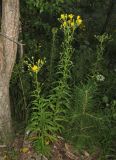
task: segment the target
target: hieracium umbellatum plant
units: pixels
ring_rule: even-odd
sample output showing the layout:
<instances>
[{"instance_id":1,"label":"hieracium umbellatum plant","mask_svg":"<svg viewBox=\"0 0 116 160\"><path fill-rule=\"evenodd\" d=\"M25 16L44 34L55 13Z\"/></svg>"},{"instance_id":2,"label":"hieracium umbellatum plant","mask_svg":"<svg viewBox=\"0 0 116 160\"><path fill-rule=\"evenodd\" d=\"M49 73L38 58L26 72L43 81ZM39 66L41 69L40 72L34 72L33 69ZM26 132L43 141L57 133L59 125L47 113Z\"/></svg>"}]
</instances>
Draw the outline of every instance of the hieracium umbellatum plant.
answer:
<instances>
[{"instance_id":1,"label":"hieracium umbellatum plant","mask_svg":"<svg viewBox=\"0 0 116 160\"><path fill-rule=\"evenodd\" d=\"M61 14L61 17L58 19L60 22L61 23L60 30L63 31L64 37L63 41L61 46L62 50L60 54L60 58L59 63L57 69L57 73L56 73L59 78L54 83L55 85L50 94L48 97L49 101L49 105L53 113L53 120L57 127L56 133L59 132L59 133L62 131L63 127L63 122L67 121L65 116L67 112L70 107L70 101L71 95L70 97L71 91L69 83L69 82L71 78L72 59L72 57L74 50L72 46L72 43L74 39L74 31L82 24L82 20L80 16L77 16L75 19L74 15L70 14Z\"/></svg>"},{"instance_id":2,"label":"hieracium umbellatum plant","mask_svg":"<svg viewBox=\"0 0 116 160\"><path fill-rule=\"evenodd\" d=\"M55 84L49 95L46 97L44 97L41 89L41 85L39 81L38 80L38 74L45 62L45 59L44 61L39 59L36 63L30 61L30 63L26 62L28 66L29 71L32 71L29 73L33 76L36 86L35 84L35 89L32 93L32 100L31 107L32 113L31 118L29 122L29 130L35 133L36 135L35 142L34 144L39 151L43 154L48 154L49 150L49 144L56 140L57 140L58 134L62 132L63 126L63 122L67 121L66 120L65 115L67 111L70 107L70 95L71 89L70 91L69 81L71 77L71 74L72 60L71 60L74 50L72 46L73 39L75 29L81 25L82 24L82 20L80 16L75 17L74 19L74 15L70 14L68 15L63 13L59 19L61 23L60 30L63 32L64 36L63 41L61 46L62 50L60 54L60 58L59 63L57 67L57 74L56 72L58 79L54 84Z\"/></svg>"}]
</instances>

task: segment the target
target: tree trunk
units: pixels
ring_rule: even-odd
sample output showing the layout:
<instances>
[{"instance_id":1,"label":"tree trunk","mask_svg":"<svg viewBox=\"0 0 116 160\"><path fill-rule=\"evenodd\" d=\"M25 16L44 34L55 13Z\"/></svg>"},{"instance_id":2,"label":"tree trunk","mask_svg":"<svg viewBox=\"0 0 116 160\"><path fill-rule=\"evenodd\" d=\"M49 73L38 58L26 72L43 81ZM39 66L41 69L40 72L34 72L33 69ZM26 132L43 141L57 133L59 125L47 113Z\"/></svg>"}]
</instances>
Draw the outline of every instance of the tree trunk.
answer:
<instances>
[{"instance_id":1,"label":"tree trunk","mask_svg":"<svg viewBox=\"0 0 116 160\"><path fill-rule=\"evenodd\" d=\"M17 44L2 36L1 35L0 50L0 143L6 143L10 142L12 136L13 130L12 132L11 113L10 109L9 92L9 84L13 68L15 61L17 49ZM18 39L19 18L19 0L2 0L2 21L1 30L2 34L6 35L7 36L13 40L17 41Z\"/></svg>"},{"instance_id":2,"label":"tree trunk","mask_svg":"<svg viewBox=\"0 0 116 160\"><path fill-rule=\"evenodd\" d=\"M9 140L12 139L12 134L11 119L10 107L9 94L9 85L7 80L6 82L6 78L5 76L2 80L0 77L0 143L8 143Z\"/></svg>"}]
</instances>

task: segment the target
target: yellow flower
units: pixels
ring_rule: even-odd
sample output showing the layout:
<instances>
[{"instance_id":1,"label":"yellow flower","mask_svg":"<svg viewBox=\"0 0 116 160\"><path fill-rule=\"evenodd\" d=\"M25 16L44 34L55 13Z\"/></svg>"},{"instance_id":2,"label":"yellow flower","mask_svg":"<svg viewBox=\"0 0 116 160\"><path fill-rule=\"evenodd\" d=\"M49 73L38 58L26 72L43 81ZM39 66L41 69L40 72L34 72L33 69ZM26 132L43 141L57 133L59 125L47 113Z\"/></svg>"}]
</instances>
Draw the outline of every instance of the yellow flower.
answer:
<instances>
[{"instance_id":1,"label":"yellow flower","mask_svg":"<svg viewBox=\"0 0 116 160\"><path fill-rule=\"evenodd\" d=\"M74 15L73 14L69 14L68 16L71 20L72 19Z\"/></svg>"},{"instance_id":2,"label":"yellow flower","mask_svg":"<svg viewBox=\"0 0 116 160\"><path fill-rule=\"evenodd\" d=\"M34 72L37 72L39 69L37 65L34 65L32 68L33 73Z\"/></svg>"},{"instance_id":3,"label":"yellow flower","mask_svg":"<svg viewBox=\"0 0 116 160\"><path fill-rule=\"evenodd\" d=\"M65 19L69 18L68 17L67 13L66 15L65 13Z\"/></svg>"},{"instance_id":4,"label":"yellow flower","mask_svg":"<svg viewBox=\"0 0 116 160\"><path fill-rule=\"evenodd\" d=\"M70 23L71 27L74 27L76 25L74 24L76 23L72 22Z\"/></svg>"},{"instance_id":5,"label":"yellow flower","mask_svg":"<svg viewBox=\"0 0 116 160\"><path fill-rule=\"evenodd\" d=\"M65 22L62 23L64 24L62 24L64 28L67 26L66 20Z\"/></svg>"},{"instance_id":6,"label":"yellow flower","mask_svg":"<svg viewBox=\"0 0 116 160\"><path fill-rule=\"evenodd\" d=\"M82 24L82 19L77 19L76 22L78 26Z\"/></svg>"},{"instance_id":7,"label":"yellow flower","mask_svg":"<svg viewBox=\"0 0 116 160\"><path fill-rule=\"evenodd\" d=\"M71 24L71 20L69 20L67 21L69 25Z\"/></svg>"},{"instance_id":8,"label":"yellow flower","mask_svg":"<svg viewBox=\"0 0 116 160\"><path fill-rule=\"evenodd\" d=\"M60 18L63 20L65 19L65 15L63 14L62 13Z\"/></svg>"},{"instance_id":9,"label":"yellow flower","mask_svg":"<svg viewBox=\"0 0 116 160\"><path fill-rule=\"evenodd\" d=\"M76 22L78 26L82 24L82 20L80 15L78 15L77 18Z\"/></svg>"},{"instance_id":10,"label":"yellow flower","mask_svg":"<svg viewBox=\"0 0 116 160\"><path fill-rule=\"evenodd\" d=\"M81 16L77 16L77 20L82 18L81 17Z\"/></svg>"}]
</instances>

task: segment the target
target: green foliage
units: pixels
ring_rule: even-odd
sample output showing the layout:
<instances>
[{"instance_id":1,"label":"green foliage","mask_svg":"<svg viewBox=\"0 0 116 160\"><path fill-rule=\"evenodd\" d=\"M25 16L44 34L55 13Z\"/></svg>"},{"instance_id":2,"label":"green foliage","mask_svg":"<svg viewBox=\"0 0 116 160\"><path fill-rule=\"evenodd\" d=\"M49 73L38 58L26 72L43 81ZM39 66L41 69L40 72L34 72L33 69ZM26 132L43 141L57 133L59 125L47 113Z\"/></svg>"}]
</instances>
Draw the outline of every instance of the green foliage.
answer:
<instances>
[{"instance_id":1,"label":"green foliage","mask_svg":"<svg viewBox=\"0 0 116 160\"><path fill-rule=\"evenodd\" d=\"M111 20L113 16L113 11L107 24L104 31L106 31L113 35L114 40L110 42L111 38L107 33L100 36L100 34L103 30L107 15L107 11L110 6L110 1L92 0L69 0L65 1L61 0L48 1L42 0L21 0L21 13L22 35L20 36L26 45L24 52L24 56L29 58L34 57L34 65L36 60L38 57L38 52L40 57L46 57L47 62L43 68L39 73L33 72L31 78L29 78L28 69L24 64L22 73L22 62L15 65L10 87L11 97L13 106L13 115L19 119L18 116L22 121L22 114L24 118L28 112L29 128L36 136L34 143L35 148L44 155L49 154L50 152L50 145L56 140L58 135L66 132L62 136L67 136L70 141L79 149L84 149L92 151L96 148L100 148L101 152L101 159L107 159L108 155L112 155L111 160L115 156L114 145L116 115L115 106L116 97L114 93L116 89L115 59L115 32L113 23L111 26ZM71 30L65 30L61 27L64 31L58 30L59 23L57 20L58 15L65 13L71 13L75 15L80 14L84 22L85 29L76 28L75 33Z\"/></svg>"},{"instance_id":2,"label":"green foliage","mask_svg":"<svg viewBox=\"0 0 116 160\"><path fill-rule=\"evenodd\" d=\"M21 60L17 65L16 63L13 71L13 73L10 83L10 88L11 100L12 104L11 102L12 109L11 107L12 111L12 115L14 119L15 120L19 121L20 120L22 121L26 119L28 103L29 97L29 93L28 93L30 90L30 82L28 80L28 74L24 71L23 60ZM16 90L12 88L16 88L17 86L17 89Z\"/></svg>"},{"instance_id":3,"label":"green foliage","mask_svg":"<svg viewBox=\"0 0 116 160\"><path fill-rule=\"evenodd\" d=\"M53 28L52 31L52 36L53 34L52 39L51 51L50 58L50 62L49 73L49 77L50 83L52 81L54 74L55 70L54 67L54 63L56 55L56 47L57 35L58 29L57 28Z\"/></svg>"},{"instance_id":4,"label":"green foliage","mask_svg":"<svg viewBox=\"0 0 116 160\"><path fill-rule=\"evenodd\" d=\"M64 30L64 40L62 43L62 51L58 67L58 72L55 74L58 74L59 79L60 80L56 81L55 86L52 90L50 95L46 98L43 97L40 83L38 82L38 78L39 66L37 65L39 62L35 65L34 62L30 64L28 62L24 62L29 66L27 67L35 73L32 74L35 78L34 81L35 85L35 89L33 93L33 99L31 105L31 112L32 110L31 118L29 121L28 129L32 132L34 132L37 136L37 140L35 140L34 145L42 154L43 155L45 155L49 153L49 148L48 144L56 140L57 138L58 133L60 133L63 128L63 124L66 120L65 118L66 110L70 107L70 103L69 99L70 97L69 92L70 94L70 88L68 84L68 81L71 75L70 70L71 64L72 66L71 57L73 52L72 43L71 45L73 38L73 34L72 30L68 29Z\"/></svg>"},{"instance_id":5,"label":"green foliage","mask_svg":"<svg viewBox=\"0 0 116 160\"><path fill-rule=\"evenodd\" d=\"M71 60L74 50L72 46L73 36L74 33L71 28L65 27L67 28L62 28L64 35L64 41L62 43L62 52L60 54L60 60L58 66L57 72L56 74L58 77L58 81L57 79L55 83L53 83L53 88L48 97L48 98L50 102L50 106L53 111L54 115L54 120L56 121L57 125L61 126L61 130L63 127L63 122L67 121L65 117L65 116L67 112L70 107L70 100L71 96L70 95L71 91L70 87L69 82L71 78L71 74L72 60Z\"/></svg>"},{"instance_id":6,"label":"green foliage","mask_svg":"<svg viewBox=\"0 0 116 160\"><path fill-rule=\"evenodd\" d=\"M50 14L51 14L55 13L56 14L62 11L64 3L65 5L69 5L75 2L73 1L75 0L66 0L68 1L60 0L49 1L43 0L34 0L36 1L32 0L29 0L25 2L32 8L34 7L35 8L38 10L39 10L40 13L46 12Z\"/></svg>"},{"instance_id":7,"label":"green foliage","mask_svg":"<svg viewBox=\"0 0 116 160\"><path fill-rule=\"evenodd\" d=\"M93 69L92 73L94 76L99 73L103 74L101 73L103 73L104 66L103 68L104 62L104 57L105 47L108 41L111 40L111 36L110 36L107 34L102 34L104 35L96 36L95 36L99 43L98 44L96 48L96 60L94 64L93 65L92 71Z\"/></svg>"},{"instance_id":8,"label":"green foliage","mask_svg":"<svg viewBox=\"0 0 116 160\"><path fill-rule=\"evenodd\" d=\"M70 115L69 122L70 122L69 126L71 129L68 133L74 144L80 149L84 148L88 146L89 147L94 144L95 133L94 133L97 128L98 124L100 123L101 117L97 116L96 113L93 112L94 108L94 94L96 90L96 86L95 85L92 81L88 81L87 84L81 84L75 88L74 92L74 96L73 97L74 101L72 105L73 107L70 112L71 113ZM73 128L70 127L73 126Z\"/></svg>"},{"instance_id":9,"label":"green foliage","mask_svg":"<svg viewBox=\"0 0 116 160\"><path fill-rule=\"evenodd\" d=\"M73 80L75 85L83 81L83 82L87 80L88 76L91 72L92 65L91 62L93 62L95 58L95 54L93 54L93 50L94 49L90 48L90 46L89 42L83 42L77 50L75 50L74 62L73 69Z\"/></svg>"},{"instance_id":10,"label":"green foliage","mask_svg":"<svg viewBox=\"0 0 116 160\"><path fill-rule=\"evenodd\" d=\"M56 140L56 135L55 133L57 129L58 129L53 120L53 114L48 106L48 104L47 100L40 96L40 93L38 93L38 90L35 90L33 94L34 101L33 99L32 103L31 108L32 113L31 118L29 122L28 129L34 133L35 135L36 133L37 138L34 142L34 145L37 150L38 151L43 155L45 155L49 153L50 151L48 144L53 141Z\"/></svg>"},{"instance_id":11,"label":"green foliage","mask_svg":"<svg viewBox=\"0 0 116 160\"><path fill-rule=\"evenodd\" d=\"M80 150L84 149L93 151L97 147L101 149L101 153L104 157L111 153L111 150L108 148L111 148L113 142L112 142L114 135L115 129L114 125L111 127L111 124L115 123L113 116L115 112L114 108L112 113L111 110L112 107L108 109L104 108L103 110L98 108L103 106L104 103L109 104L109 100L107 96L103 97L102 90L105 87L102 87L106 82L107 81L105 73L103 69L104 69L104 56L105 48L107 43L106 42L111 39L108 35L104 34L105 35L97 36L99 43L96 48L96 55L94 56L94 60L91 66L93 68L89 70L88 79L85 75L86 80L80 79L84 82L77 83L73 92L72 103L72 108L70 109L70 113L68 114L69 124L65 133L66 136L72 141L76 148ZM110 105L115 105L115 101L112 101ZM85 73L85 70L81 70L80 74ZM83 60L81 63L83 65L83 61L87 58L83 58ZM101 95L103 99L98 99ZM113 157L114 155L114 150L112 153ZM111 128L111 132L110 132L109 128ZM81 56L80 59L77 60L81 60ZM81 51L81 46L80 49Z\"/></svg>"}]
</instances>

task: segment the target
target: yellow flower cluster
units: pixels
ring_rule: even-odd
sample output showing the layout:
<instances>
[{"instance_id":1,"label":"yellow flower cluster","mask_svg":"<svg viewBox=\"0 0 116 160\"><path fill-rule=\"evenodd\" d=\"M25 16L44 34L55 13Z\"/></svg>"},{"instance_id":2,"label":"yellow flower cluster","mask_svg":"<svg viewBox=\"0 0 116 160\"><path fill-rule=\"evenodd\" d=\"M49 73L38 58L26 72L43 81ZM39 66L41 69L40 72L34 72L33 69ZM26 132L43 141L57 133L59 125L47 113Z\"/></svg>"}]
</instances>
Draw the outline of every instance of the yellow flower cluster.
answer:
<instances>
[{"instance_id":1,"label":"yellow flower cluster","mask_svg":"<svg viewBox=\"0 0 116 160\"><path fill-rule=\"evenodd\" d=\"M81 16L77 16L76 19L75 19L73 14L61 14L60 18L59 19L62 24L61 23L61 28L65 29L66 28L72 28L74 30L79 26L81 25L83 21L82 22Z\"/></svg>"},{"instance_id":2,"label":"yellow flower cluster","mask_svg":"<svg viewBox=\"0 0 116 160\"><path fill-rule=\"evenodd\" d=\"M82 20L80 16L77 16L76 22L79 27L82 23Z\"/></svg>"},{"instance_id":3,"label":"yellow flower cluster","mask_svg":"<svg viewBox=\"0 0 116 160\"><path fill-rule=\"evenodd\" d=\"M32 67L31 65L32 72L34 72L38 73L44 64L45 62L45 58L44 60L40 60L40 58L36 63L36 65L35 63Z\"/></svg>"},{"instance_id":4,"label":"yellow flower cluster","mask_svg":"<svg viewBox=\"0 0 116 160\"><path fill-rule=\"evenodd\" d=\"M25 61L26 64L27 64L28 68L28 70L35 73L38 73L42 67L45 64L45 58L42 60L40 59L35 64L33 60L33 57L32 57L32 60L28 59L29 60L29 62L28 61ZM30 63L29 63L30 62Z\"/></svg>"}]
</instances>

